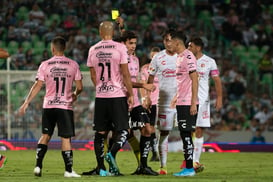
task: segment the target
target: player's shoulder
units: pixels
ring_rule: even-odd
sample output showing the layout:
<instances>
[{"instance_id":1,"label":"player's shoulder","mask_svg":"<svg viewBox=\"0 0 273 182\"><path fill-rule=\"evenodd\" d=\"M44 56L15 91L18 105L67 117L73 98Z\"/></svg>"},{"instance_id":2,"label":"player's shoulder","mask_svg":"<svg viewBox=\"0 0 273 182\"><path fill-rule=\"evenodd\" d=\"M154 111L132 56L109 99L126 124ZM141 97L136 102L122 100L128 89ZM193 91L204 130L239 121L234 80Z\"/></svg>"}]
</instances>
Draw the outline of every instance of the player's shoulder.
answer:
<instances>
[{"instance_id":1,"label":"player's shoulder","mask_svg":"<svg viewBox=\"0 0 273 182\"><path fill-rule=\"evenodd\" d=\"M196 58L192 52L190 50L186 49L182 52L182 56L184 56L184 58L191 59L196 59Z\"/></svg>"},{"instance_id":2,"label":"player's shoulder","mask_svg":"<svg viewBox=\"0 0 273 182\"><path fill-rule=\"evenodd\" d=\"M163 50L162 50L154 55L153 60L159 60L165 57L167 57L167 54L165 49Z\"/></svg>"},{"instance_id":3,"label":"player's shoulder","mask_svg":"<svg viewBox=\"0 0 273 182\"><path fill-rule=\"evenodd\" d=\"M215 63L215 59L214 59L211 57L205 54L202 55L204 56L200 57L204 60L205 60L210 63Z\"/></svg>"}]
</instances>

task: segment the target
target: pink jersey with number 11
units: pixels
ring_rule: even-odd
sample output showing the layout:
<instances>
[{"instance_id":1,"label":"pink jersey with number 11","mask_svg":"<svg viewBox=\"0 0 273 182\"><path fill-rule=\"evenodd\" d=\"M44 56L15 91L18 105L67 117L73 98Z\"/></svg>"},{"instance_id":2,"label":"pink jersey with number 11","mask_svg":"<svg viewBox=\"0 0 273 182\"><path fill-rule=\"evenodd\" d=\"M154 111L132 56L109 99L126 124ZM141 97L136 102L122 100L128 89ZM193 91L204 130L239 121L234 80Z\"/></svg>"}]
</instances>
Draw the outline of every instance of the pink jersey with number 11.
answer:
<instances>
[{"instance_id":1,"label":"pink jersey with number 11","mask_svg":"<svg viewBox=\"0 0 273 182\"><path fill-rule=\"evenodd\" d=\"M73 94L72 88L74 80L82 80L82 75L79 69L78 63L64 56L55 56L50 59L46 61L42 62L38 70L36 78L38 80L44 81L46 86L46 92L43 104L43 108L54 108L67 109L72 110L72 92Z\"/></svg>"}]
</instances>

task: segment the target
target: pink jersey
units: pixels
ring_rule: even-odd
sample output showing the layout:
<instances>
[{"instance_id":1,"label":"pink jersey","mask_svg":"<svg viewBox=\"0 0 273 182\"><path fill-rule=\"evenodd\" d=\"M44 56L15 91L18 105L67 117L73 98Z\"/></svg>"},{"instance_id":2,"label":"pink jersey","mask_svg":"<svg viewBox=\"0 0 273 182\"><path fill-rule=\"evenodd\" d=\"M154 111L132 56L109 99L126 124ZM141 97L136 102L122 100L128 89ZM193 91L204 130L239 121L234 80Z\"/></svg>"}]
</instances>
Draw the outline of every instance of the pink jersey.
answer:
<instances>
[{"instance_id":1,"label":"pink jersey","mask_svg":"<svg viewBox=\"0 0 273 182\"><path fill-rule=\"evenodd\" d=\"M119 43L112 40L102 40L90 48L87 63L87 67L93 67L96 71L96 98L109 98L126 97L126 89L123 82L123 79L120 67L120 64L128 64L128 58L127 49L124 44Z\"/></svg>"},{"instance_id":2,"label":"pink jersey","mask_svg":"<svg viewBox=\"0 0 273 182\"><path fill-rule=\"evenodd\" d=\"M54 108L67 109L72 110L72 95L73 91L72 88L74 80L82 80L82 75L79 69L78 63L64 56L55 56L50 59L41 63L36 76L36 80L40 80L45 82L46 88L46 92L43 104L43 108Z\"/></svg>"},{"instance_id":3,"label":"pink jersey","mask_svg":"<svg viewBox=\"0 0 273 182\"><path fill-rule=\"evenodd\" d=\"M177 89L177 105L191 105L192 89L192 81L188 73L197 69L196 63L196 59L192 52L187 49L186 48L183 52L178 55L176 63L176 69Z\"/></svg>"},{"instance_id":4,"label":"pink jersey","mask_svg":"<svg viewBox=\"0 0 273 182\"><path fill-rule=\"evenodd\" d=\"M139 59L135 56L133 55L129 55L129 60L128 67L131 77L131 81L134 82L138 82L139 70ZM134 100L134 106L132 107L136 107L142 104L140 102L139 99L139 94L138 92L139 88L133 88Z\"/></svg>"},{"instance_id":5,"label":"pink jersey","mask_svg":"<svg viewBox=\"0 0 273 182\"><path fill-rule=\"evenodd\" d=\"M159 90L158 81L158 77L156 76L155 75L153 83L156 87L156 90L152 92L151 93L150 97L152 102L152 105L156 105L158 102ZM145 81L145 83L148 79L149 75L148 69L149 71L149 65L151 64L146 64L142 66L141 71L141 79Z\"/></svg>"}]
</instances>

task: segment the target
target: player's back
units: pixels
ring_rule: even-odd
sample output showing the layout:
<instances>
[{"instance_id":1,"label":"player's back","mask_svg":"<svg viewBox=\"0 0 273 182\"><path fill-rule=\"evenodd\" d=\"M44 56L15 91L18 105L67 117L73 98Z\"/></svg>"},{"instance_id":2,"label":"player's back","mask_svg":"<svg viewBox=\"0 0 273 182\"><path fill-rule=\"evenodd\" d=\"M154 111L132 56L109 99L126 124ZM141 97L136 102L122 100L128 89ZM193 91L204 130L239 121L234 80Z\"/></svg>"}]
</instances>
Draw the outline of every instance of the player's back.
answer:
<instances>
[{"instance_id":1,"label":"player's back","mask_svg":"<svg viewBox=\"0 0 273 182\"><path fill-rule=\"evenodd\" d=\"M72 109L72 88L74 80L81 80L82 78L81 72L80 72L78 64L74 61L64 56L54 56L46 61L42 62L39 68L37 75L37 79L44 81L46 87L46 91L43 108L53 108Z\"/></svg>"},{"instance_id":2,"label":"player's back","mask_svg":"<svg viewBox=\"0 0 273 182\"><path fill-rule=\"evenodd\" d=\"M96 97L105 98L125 97L126 93L121 72L120 64L128 64L128 59L127 48L123 44L116 42L112 40L102 40L90 48L87 63L87 67L94 67L96 74Z\"/></svg>"}]
</instances>

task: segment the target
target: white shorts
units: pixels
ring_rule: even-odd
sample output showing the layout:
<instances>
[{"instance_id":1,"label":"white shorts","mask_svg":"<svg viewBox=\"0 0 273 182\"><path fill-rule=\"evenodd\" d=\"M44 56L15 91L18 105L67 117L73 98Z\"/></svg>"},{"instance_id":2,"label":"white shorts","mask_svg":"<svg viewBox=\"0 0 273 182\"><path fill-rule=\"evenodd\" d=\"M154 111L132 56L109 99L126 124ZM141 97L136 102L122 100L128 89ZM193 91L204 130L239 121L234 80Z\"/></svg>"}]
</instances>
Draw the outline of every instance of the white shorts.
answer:
<instances>
[{"instance_id":1,"label":"white shorts","mask_svg":"<svg viewBox=\"0 0 273 182\"><path fill-rule=\"evenodd\" d=\"M177 114L176 108L173 108L173 109L168 106L158 106L158 128L159 130L168 131L172 130L176 121L176 112Z\"/></svg>"},{"instance_id":2,"label":"white shorts","mask_svg":"<svg viewBox=\"0 0 273 182\"><path fill-rule=\"evenodd\" d=\"M198 115L197 116L196 126L199 127L209 127L211 126L210 121L210 104L209 100L204 101L200 101L199 99Z\"/></svg>"}]
</instances>

